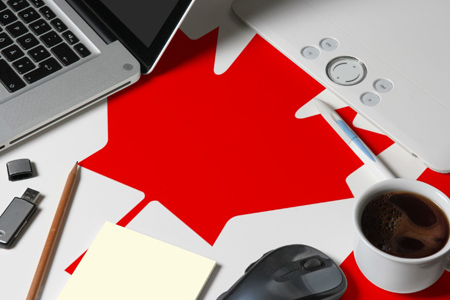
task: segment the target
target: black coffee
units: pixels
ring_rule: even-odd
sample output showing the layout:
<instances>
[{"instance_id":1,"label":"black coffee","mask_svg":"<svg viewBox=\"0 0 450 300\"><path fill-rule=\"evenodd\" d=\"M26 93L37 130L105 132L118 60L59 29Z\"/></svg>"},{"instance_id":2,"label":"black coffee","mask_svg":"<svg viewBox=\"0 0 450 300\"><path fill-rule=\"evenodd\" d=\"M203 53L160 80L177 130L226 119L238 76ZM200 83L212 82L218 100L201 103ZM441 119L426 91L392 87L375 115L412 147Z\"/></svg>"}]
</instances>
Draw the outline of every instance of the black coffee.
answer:
<instances>
[{"instance_id":1,"label":"black coffee","mask_svg":"<svg viewBox=\"0 0 450 300\"><path fill-rule=\"evenodd\" d=\"M434 203L430 200L420 195L407 192L393 192L380 195L371 200L367 206L363 210L361 221L362 230L366 238L377 248L389 254L400 257L407 258L419 258L428 256L437 252L443 248L449 238L449 223L443 211Z\"/></svg>"}]
</instances>

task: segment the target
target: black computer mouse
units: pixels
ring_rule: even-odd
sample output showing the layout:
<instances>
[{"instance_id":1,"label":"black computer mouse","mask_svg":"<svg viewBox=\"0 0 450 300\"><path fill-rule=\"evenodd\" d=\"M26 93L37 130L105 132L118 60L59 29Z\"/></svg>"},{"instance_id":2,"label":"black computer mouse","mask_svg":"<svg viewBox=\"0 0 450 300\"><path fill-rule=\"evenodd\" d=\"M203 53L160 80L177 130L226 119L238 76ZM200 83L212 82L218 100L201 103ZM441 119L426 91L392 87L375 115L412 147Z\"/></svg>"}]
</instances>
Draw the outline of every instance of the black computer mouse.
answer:
<instances>
[{"instance_id":1,"label":"black computer mouse","mask_svg":"<svg viewBox=\"0 0 450 300\"><path fill-rule=\"evenodd\" d=\"M252 264L245 270L245 274L227 291L219 296L218 300L314 300L323 299L330 300L339 299L345 291L347 286L347 282L344 274L340 268L326 255L317 249L304 245L288 245L273 250L265 254L257 261Z\"/></svg>"}]
</instances>

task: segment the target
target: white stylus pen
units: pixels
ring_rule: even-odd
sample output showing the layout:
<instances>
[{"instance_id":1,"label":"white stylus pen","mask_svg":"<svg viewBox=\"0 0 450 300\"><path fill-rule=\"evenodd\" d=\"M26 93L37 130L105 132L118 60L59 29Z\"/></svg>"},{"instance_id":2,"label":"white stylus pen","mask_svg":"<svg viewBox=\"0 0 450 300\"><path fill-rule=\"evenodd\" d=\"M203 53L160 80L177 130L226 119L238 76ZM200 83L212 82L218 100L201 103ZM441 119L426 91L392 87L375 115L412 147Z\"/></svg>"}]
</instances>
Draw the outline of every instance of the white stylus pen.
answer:
<instances>
[{"instance_id":1,"label":"white stylus pen","mask_svg":"<svg viewBox=\"0 0 450 300\"><path fill-rule=\"evenodd\" d=\"M348 145L353 151L373 173L378 179L383 180L392 178L396 178L392 173L372 152L331 107L321 100L316 98L313 100L316 107L322 116Z\"/></svg>"}]
</instances>

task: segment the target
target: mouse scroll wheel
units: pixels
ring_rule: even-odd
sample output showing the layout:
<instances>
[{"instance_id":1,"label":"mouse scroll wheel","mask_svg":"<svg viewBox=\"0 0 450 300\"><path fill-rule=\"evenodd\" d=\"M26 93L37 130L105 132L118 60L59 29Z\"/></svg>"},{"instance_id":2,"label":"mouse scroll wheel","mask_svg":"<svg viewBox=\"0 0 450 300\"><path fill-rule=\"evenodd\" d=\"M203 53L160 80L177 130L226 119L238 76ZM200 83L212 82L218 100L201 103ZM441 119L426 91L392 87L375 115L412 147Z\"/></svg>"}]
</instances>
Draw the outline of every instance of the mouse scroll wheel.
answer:
<instances>
[{"instance_id":1,"label":"mouse scroll wheel","mask_svg":"<svg viewBox=\"0 0 450 300\"><path fill-rule=\"evenodd\" d=\"M313 271L321 267L322 266L322 262L319 259L315 258L310 258L312 259L308 259L303 265L303 268L309 271Z\"/></svg>"}]
</instances>

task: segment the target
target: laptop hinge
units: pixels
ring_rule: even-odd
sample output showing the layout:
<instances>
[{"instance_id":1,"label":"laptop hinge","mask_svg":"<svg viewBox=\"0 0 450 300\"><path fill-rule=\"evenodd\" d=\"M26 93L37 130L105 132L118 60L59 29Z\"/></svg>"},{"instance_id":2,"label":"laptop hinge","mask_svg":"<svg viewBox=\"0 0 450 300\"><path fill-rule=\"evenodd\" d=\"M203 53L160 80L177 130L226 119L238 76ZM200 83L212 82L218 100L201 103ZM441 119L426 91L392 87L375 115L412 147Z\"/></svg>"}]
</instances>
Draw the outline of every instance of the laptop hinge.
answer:
<instances>
[{"instance_id":1,"label":"laptop hinge","mask_svg":"<svg viewBox=\"0 0 450 300\"><path fill-rule=\"evenodd\" d=\"M103 40L107 45L117 40L116 36L112 32L97 16L84 2L83 0L65 0L90 26Z\"/></svg>"}]
</instances>

